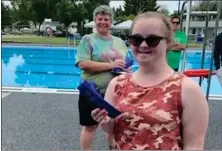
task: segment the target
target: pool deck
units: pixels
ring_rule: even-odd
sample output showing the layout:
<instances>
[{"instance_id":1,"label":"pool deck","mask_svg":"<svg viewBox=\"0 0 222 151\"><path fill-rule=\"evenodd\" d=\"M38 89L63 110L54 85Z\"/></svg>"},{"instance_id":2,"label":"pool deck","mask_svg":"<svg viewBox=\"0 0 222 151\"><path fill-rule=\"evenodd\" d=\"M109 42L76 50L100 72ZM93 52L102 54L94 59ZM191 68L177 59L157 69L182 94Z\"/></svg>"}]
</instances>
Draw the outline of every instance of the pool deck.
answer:
<instances>
[{"instance_id":1,"label":"pool deck","mask_svg":"<svg viewBox=\"0 0 222 151\"><path fill-rule=\"evenodd\" d=\"M78 98L78 95L70 94L53 94L31 93L14 92L12 93L3 93L2 106L2 150L76 150L80 149L79 144L79 139L81 127L78 123L78 106L77 102ZM220 143L222 140L222 117L221 119L222 111L222 100L209 100L210 113L210 117L209 128L205 144L205 148L209 150L217 150L222 149L222 143ZM99 128L96 139L94 143L94 149L100 150L107 149L107 144L104 138L104 134Z\"/></svg>"}]
</instances>

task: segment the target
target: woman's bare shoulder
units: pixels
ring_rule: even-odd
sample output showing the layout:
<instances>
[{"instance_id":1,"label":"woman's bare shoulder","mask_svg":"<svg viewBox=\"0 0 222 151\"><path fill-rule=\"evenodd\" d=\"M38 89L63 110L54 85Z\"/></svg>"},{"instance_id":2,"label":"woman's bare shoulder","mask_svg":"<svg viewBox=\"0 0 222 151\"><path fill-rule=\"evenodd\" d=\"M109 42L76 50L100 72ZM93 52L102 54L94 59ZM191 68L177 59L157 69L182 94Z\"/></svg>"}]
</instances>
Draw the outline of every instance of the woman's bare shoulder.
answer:
<instances>
[{"instance_id":1,"label":"woman's bare shoulder","mask_svg":"<svg viewBox=\"0 0 222 151\"><path fill-rule=\"evenodd\" d=\"M187 104L198 104L203 102L207 102L206 99L205 95L203 91L200 86L199 86L197 82L196 82L190 78L188 77L184 77L182 83L182 102L184 105Z\"/></svg>"}]
</instances>

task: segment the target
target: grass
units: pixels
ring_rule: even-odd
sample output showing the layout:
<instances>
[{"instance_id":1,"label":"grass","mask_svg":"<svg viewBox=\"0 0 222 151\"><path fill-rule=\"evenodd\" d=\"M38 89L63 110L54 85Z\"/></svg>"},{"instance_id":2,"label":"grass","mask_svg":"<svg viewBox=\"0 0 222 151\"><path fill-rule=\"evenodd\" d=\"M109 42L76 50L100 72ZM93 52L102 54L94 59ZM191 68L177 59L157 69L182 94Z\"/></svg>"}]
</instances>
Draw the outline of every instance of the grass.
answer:
<instances>
[{"instance_id":1,"label":"grass","mask_svg":"<svg viewBox=\"0 0 222 151\"><path fill-rule=\"evenodd\" d=\"M2 43L22 43L39 44L49 44L64 45L68 45L68 41L67 38L63 37L48 37L44 36L28 35L3 35L2 38ZM70 45L74 45L74 41L72 40L70 40ZM80 40L76 40L76 45L78 45L79 41Z\"/></svg>"},{"instance_id":2,"label":"grass","mask_svg":"<svg viewBox=\"0 0 222 151\"><path fill-rule=\"evenodd\" d=\"M68 40L64 37L47 37L43 36L29 35L3 35L2 38L2 43L22 43L39 44L48 44L64 45L68 45ZM189 43L188 46L190 48L202 48L202 44ZM70 40L70 45L74 45L74 42L73 40ZM75 45L78 45L79 41L80 40L76 40L76 44Z\"/></svg>"}]
</instances>

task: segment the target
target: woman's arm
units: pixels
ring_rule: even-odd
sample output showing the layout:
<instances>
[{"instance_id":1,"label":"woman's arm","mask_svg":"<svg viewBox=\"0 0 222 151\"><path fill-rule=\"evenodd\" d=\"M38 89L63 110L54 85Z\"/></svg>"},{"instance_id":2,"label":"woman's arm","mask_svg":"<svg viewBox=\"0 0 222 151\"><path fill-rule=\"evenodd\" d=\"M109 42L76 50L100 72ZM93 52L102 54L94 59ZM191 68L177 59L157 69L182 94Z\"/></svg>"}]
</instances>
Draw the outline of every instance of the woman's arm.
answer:
<instances>
[{"instance_id":1,"label":"woman's arm","mask_svg":"<svg viewBox=\"0 0 222 151\"><path fill-rule=\"evenodd\" d=\"M78 67L82 69L83 70L85 70L91 73L96 73L100 72L107 71L111 70L113 68L113 64L112 63L104 62L99 62L88 60L84 61L82 61L78 63Z\"/></svg>"},{"instance_id":2,"label":"woman's arm","mask_svg":"<svg viewBox=\"0 0 222 151\"><path fill-rule=\"evenodd\" d=\"M186 49L186 45L182 44L173 43L168 45L168 50L181 51L185 50Z\"/></svg>"},{"instance_id":3,"label":"woman's arm","mask_svg":"<svg viewBox=\"0 0 222 151\"><path fill-rule=\"evenodd\" d=\"M168 45L168 49L167 47L168 50L172 50L173 47L177 46L176 42L174 41L173 41L169 44Z\"/></svg>"},{"instance_id":4,"label":"woman's arm","mask_svg":"<svg viewBox=\"0 0 222 151\"><path fill-rule=\"evenodd\" d=\"M76 59L76 66L77 66L83 70L87 70L89 72L101 72L109 70L113 69L112 68L112 64L107 62L98 62L91 60L92 56L92 50L93 52L90 42L90 36L88 35L84 35L86 36L83 36L77 48Z\"/></svg>"},{"instance_id":5,"label":"woman's arm","mask_svg":"<svg viewBox=\"0 0 222 151\"><path fill-rule=\"evenodd\" d=\"M77 46L76 62L76 66L77 66L83 70L84 70L91 73L98 73L111 70L112 68L117 67L124 68L125 64L125 61L122 59L118 59L112 62L99 62L92 60L92 53L93 49L90 43L90 37L89 35L85 35L81 40L78 47Z\"/></svg>"},{"instance_id":6,"label":"woman's arm","mask_svg":"<svg viewBox=\"0 0 222 151\"><path fill-rule=\"evenodd\" d=\"M171 48L171 50L178 51L182 51L186 49L186 45L181 44L177 44Z\"/></svg>"},{"instance_id":7,"label":"woman's arm","mask_svg":"<svg viewBox=\"0 0 222 151\"><path fill-rule=\"evenodd\" d=\"M82 61L78 63L78 67L82 69L83 70L87 71L91 73L97 73L111 70L115 67L117 67L124 68L125 66L125 61L121 59L117 59L117 60L107 63L109 62L98 62L90 60Z\"/></svg>"},{"instance_id":8,"label":"woman's arm","mask_svg":"<svg viewBox=\"0 0 222 151\"><path fill-rule=\"evenodd\" d=\"M183 133L184 150L203 150L204 146L204 142L208 126L209 116L209 110L207 101L201 89L197 83L188 78L184 78L182 85L182 101L183 111L182 115Z\"/></svg>"},{"instance_id":9,"label":"woman's arm","mask_svg":"<svg viewBox=\"0 0 222 151\"><path fill-rule=\"evenodd\" d=\"M180 34L180 38L183 40L179 42L181 43L179 43L174 40L173 40L171 44L168 45L168 50L178 51L182 51L186 49L187 48L186 44L187 46L187 37L185 33L184 32L181 36Z\"/></svg>"},{"instance_id":10,"label":"woman's arm","mask_svg":"<svg viewBox=\"0 0 222 151\"><path fill-rule=\"evenodd\" d=\"M105 94L105 98L104 99L109 103L114 106L115 106L115 97L116 99L115 91L115 87L117 83L117 77L113 79L112 79L108 86ZM113 133L114 125L115 124L114 121L115 123L114 119L112 119L108 117L108 122L105 122L100 124L103 130L110 135L114 134Z\"/></svg>"}]
</instances>

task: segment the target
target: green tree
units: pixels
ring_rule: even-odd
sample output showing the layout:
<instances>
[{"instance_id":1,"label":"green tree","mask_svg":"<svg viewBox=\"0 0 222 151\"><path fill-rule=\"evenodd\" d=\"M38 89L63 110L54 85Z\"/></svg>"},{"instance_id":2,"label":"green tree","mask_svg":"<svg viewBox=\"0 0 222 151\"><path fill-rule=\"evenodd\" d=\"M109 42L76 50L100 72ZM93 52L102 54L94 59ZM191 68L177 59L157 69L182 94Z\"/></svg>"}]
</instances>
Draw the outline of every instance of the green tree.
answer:
<instances>
[{"instance_id":1,"label":"green tree","mask_svg":"<svg viewBox=\"0 0 222 151\"><path fill-rule=\"evenodd\" d=\"M115 9L114 7L113 10L115 15L115 19L119 17L124 15L124 12L121 6L119 6L119 7Z\"/></svg>"},{"instance_id":2,"label":"green tree","mask_svg":"<svg viewBox=\"0 0 222 151\"><path fill-rule=\"evenodd\" d=\"M110 1L111 0L83 0L83 5L86 11L86 14L85 18L90 20L91 22L93 19L93 13L94 9L100 5L109 5Z\"/></svg>"},{"instance_id":3,"label":"green tree","mask_svg":"<svg viewBox=\"0 0 222 151\"><path fill-rule=\"evenodd\" d=\"M35 18L35 14L32 8L31 3L25 0L13 0L12 3L12 13L13 21L15 22L19 21L30 20L34 21L34 23L36 23L35 20L36 22Z\"/></svg>"},{"instance_id":4,"label":"green tree","mask_svg":"<svg viewBox=\"0 0 222 151\"><path fill-rule=\"evenodd\" d=\"M131 14L128 16L127 15L127 20L133 20L135 17L135 15Z\"/></svg>"},{"instance_id":5,"label":"green tree","mask_svg":"<svg viewBox=\"0 0 222 151\"><path fill-rule=\"evenodd\" d=\"M56 4L57 11L56 14L56 19L65 25L67 31L67 27L73 22L74 14L73 12L75 11L75 7L74 3L69 0L64 0Z\"/></svg>"},{"instance_id":6,"label":"green tree","mask_svg":"<svg viewBox=\"0 0 222 151\"><path fill-rule=\"evenodd\" d=\"M218 6L217 2L213 1L201 1L197 3L195 3L197 4L192 7L193 12L194 11L208 11L206 10L211 11L217 11L217 4ZM222 18L222 7L221 10L220 18Z\"/></svg>"},{"instance_id":7,"label":"green tree","mask_svg":"<svg viewBox=\"0 0 222 151\"><path fill-rule=\"evenodd\" d=\"M86 14L86 10L84 8L83 4L78 2L75 2L71 0L62 0L61 2L57 3L56 7L57 9L56 15L56 19L62 23L64 23L64 24L66 28L66 32L69 26L72 22L77 22L78 26L78 30L80 33L81 29L81 25L84 19L84 17Z\"/></svg>"},{"instance_id":8,"label":"green tree","mask_svg":"<svg viewBox=\"0 0 222 151\"><path fill-rule=\"evenodd\" d=\"M208 6L210 11L211 10L211 6L216 4L214 3L216 2L204 1L200 1L198 2L194 5L192 6L192 10L197 11L204 11L208 10Z\"/></svg>"},{"instance_id":9,"label":"green tree","mask_svg":"<svg viewBox=\"0 0 222 151\"><path fill-rule=\"evenodd\" d=\"M126 14L127 16L131 14L136 15L139 13L149 11L157 11L159 8L158 4L157 6L157 1L155 0L125 0L124 8L125 12L125 16Z\"/></svg>"},{"instance_id":10,"label":"green tree","mask_svg":"<svg viewBox=\"0 0 222 151\"><path fill-rule=\"evenodd\" d=\"M1 18L2 16L1 21L2 26L1 26L3 31L5 30L3 29L7 26L11 25L12 22L11 11L9 7L3 4L5 3L1 2Z\"/></svg>"},{"instance_id":11,"label":"green tree","mask_svg":"<svg viewBox=\"0 0 222 151\"><path fill-rule=\"evenodd\" d=\"M167 16L171 15L170 14L169 10L164 6L160 6L160 9L159 7L158 12L163 14Z\"/></svg>"},{"instance_id":12,"label":"green tree","mask_svg":"<svg viewBox=\"0 0 222 151\"><path fill-rule=\"evenodd\" d=\"M55 7L56 9L56 4L62 0L28 0L26 1L30 1L31 5L31 7L33 10L35 15L33 16L35 16L35 20L39 23L39 29L40 31L40 27L43 22L45 18L55 18L56 11Z\"/></svg>"},{"instance_id":13,"label":"green tree","mask_svg":"<svg viewBox=\"0 0 222 151\"><path fill-rule=\"evenodd\" d=\"M180 11L178 14L178 11L174 11L171 15L170 13L170 17L176 16L180 17L180 13L181 15ZM186 13L186 10L184 10L184 13Z\"/></svg>"},{"instance_id":14,"label":"green tree","mask_svg":"<svg viewBox=\"0 0 222 151\"><path fill-rule=\"evenodd\" d=\"M12 0L13 11L13 15L16 20L20 20L25 21L25 20L29 21L33 21L33 22L35 26L36 26L38 22L39 26L38 30L40 30L40 27L43 22L45 18L55 18L56 10L56 4L62 0Z\"/></svg>"}]
</instances>

